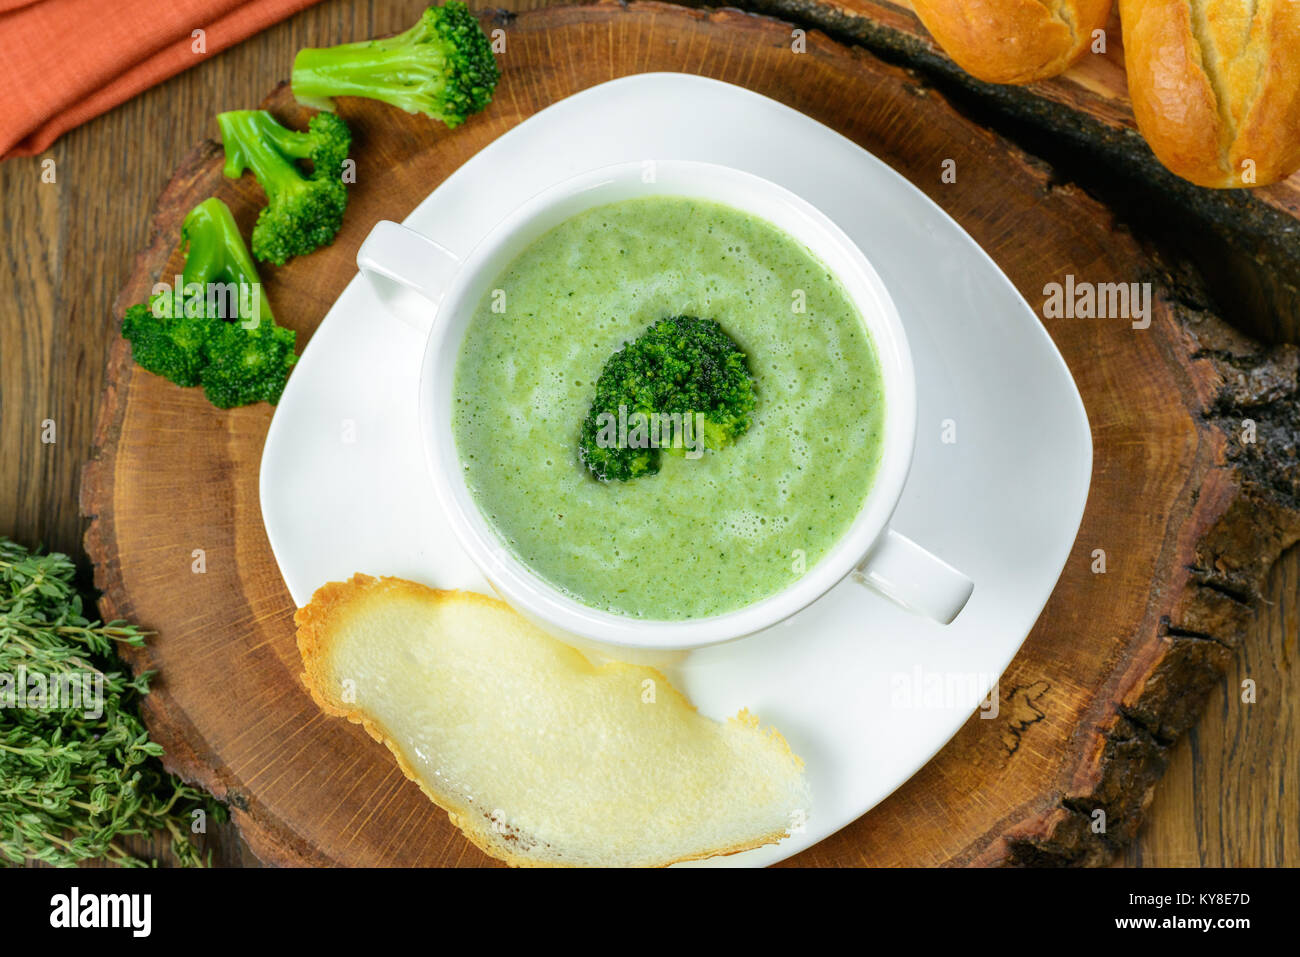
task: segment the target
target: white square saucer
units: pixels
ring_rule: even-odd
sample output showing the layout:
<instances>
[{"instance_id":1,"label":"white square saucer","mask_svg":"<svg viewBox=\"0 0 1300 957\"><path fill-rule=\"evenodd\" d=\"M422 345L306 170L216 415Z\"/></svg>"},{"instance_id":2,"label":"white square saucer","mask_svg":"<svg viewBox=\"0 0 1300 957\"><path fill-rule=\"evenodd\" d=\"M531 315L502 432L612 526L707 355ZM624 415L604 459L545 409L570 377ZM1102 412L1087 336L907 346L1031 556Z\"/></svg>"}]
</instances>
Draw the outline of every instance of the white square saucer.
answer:
<instances>
[{"instance_id":1,"label":"white square saucer","mask_svg":"<svg viewBox=\"0 0 1300 957\"><path fill-rule=\"evenodd\" d=\"M561 101L510 130L463 165L413 211L404 224L463 254L512 209L547 186L587 169L645 159L691 159L729 165L783 185L828 214L862 249L894 296L909 338L918 380L918 434L914 464L892 525L964 571L977 585L958 621L946 628L911 615L849 579L789 621L747 639L691 653L665 671L704 714L721 719L746 707L782 732L806 764L814 801L804 828L779 844L706 863L736 866L770 864L808 847L867 812L926 763L965 722L1017 652L1056 584L1079 527L1090 483L1092 451L1087 415L1067 367L1039 320L998 267L948 215L896 172L846 138L788 107L739 87L686 74L656 73L610 81ZM451 535L428 484L418 427L417 388L423 342L415 331L387 314L359 275L347 286L305 348L274 416L263 452L259 489L266 531L288 590L301 606L321 584L360 572L413 579L437 587L492 591ZM942 702L904 692L937 680L950 690Z\"/></svg>"}]
</instances>

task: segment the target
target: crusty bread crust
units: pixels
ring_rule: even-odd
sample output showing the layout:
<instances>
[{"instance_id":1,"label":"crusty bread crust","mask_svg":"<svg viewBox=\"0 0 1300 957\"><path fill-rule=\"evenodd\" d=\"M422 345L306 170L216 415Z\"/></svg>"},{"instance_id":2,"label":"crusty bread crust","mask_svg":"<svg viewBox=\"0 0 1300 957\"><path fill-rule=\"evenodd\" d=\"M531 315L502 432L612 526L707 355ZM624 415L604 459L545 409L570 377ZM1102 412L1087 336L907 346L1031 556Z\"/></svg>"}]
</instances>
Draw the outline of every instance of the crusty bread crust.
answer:
<instances>
[{"instance_id":1,"label":"crusty bread crust","mask_svg":"<svg viewBox=\"0 0 1300 957\"><path fill-rule=\"evenodd\" d=\"M1295 0L1258 0L1252 21L1239 25L1251 9L1237 0L1120 0L1130 98L1139 129L1160 161L1175 173L1199 185L1217 188L1236 188L1269 184L1286 178L1300 166L1300 3ZM1253 181L1243 179L1248 160L1253 162Z\"/></svg>"},{"instance_id":2,"label":"crusty bread crust","mask_svg":"<svg viewBox=\"0 0 1300 957\"><path fill-rule=\"evenodd\" d=\"M370 737L389 748L403 774L414 782L434 804L448 813L449 820L476 846L489 855L517 867L567 866L559 862L513 853L507 842L499 840L483 816L451 795L430 790L415 771L385 728L354 706L338 699L332 691L340 686L330 671L330 652L340 614L359 601L388 595L430 602L463 601L501 609L508 608L502 601L474 592L435 589L394 577L376 578L359 573L347 582L330 582L318 588L309 604L296 611L297 641L304 668L302 681L321 711L360 725ZM730 855L776 842L788 836L786 829L729 847L710 849L664 862L662 867L685 861ZM763 730L801 768L802 762L777 730L770 727ZM669 691L694 712L696 708L670 684L661 673L654 671L659 688ZM745 709L731 719L753 729L760 729L757 717Z\"/></svg>"},{"instance_id":3,"label":"crusty bread crust","mask_svg":"<svg viewBox=\"0 0 1300 957\"><path fill-rule=\"evenodd\" d=\"M1024 84L1054 76L1064 71L1089 48L1094 30L1106 27L1113 0L912 0L915 12L946 53L960 66L981 81L1004 84Z\"/></svg>"}]
</instances>

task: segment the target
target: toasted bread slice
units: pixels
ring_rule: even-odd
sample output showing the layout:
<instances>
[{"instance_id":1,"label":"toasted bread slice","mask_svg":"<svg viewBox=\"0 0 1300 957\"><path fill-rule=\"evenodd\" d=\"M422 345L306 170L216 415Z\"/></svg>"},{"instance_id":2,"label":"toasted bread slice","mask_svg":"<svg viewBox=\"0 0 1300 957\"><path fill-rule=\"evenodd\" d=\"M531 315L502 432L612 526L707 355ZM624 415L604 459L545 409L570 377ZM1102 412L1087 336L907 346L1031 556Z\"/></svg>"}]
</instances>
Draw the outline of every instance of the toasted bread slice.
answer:
<instances>
[{"instance_id":1,"label":"toasted bread slice","mask_svg":"<svg viewBox=\"0 0 1300 957\"><path fill-rule=\"evenodd\" d=\"M348 583L328 583L295 615L305 683L322 710L360 724L393 752L400 766L478 847L515 866L655 866L737 852L777 841L806 814L809 798L802 763L775 729L763 729L746 710L723 724L704 717L654 669L617 663L594 665L578 651L544 633L495 599L469 592L439 591L399 579L357 575Z\"/></svg>"}]
</instances>

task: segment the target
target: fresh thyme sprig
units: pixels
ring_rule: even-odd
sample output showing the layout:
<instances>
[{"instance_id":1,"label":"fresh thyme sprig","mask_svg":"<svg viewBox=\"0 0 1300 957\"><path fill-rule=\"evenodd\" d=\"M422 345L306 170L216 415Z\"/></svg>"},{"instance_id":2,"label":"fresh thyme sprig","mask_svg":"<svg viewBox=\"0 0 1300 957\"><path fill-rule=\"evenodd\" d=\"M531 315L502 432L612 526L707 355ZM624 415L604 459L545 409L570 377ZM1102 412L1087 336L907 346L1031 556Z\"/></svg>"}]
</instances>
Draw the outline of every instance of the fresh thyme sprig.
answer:
<instances>
[{"instance_id":1,"label":"fresh thyme sprig","mask_svg":"<svg viewBox=\"0 0 1300 957\"><path fill-rule=\"evenodd\" d=\"M202 809L210 822L224 819L225 809L202 792L180 782L160 767L161 746L151 741L138 715L138 696L148 693L149 671L132 677L117 658L115 644L142 645L148 633L124 621L100 622L86 619L74 582L75 566L61 553L38 554L0 536L0 681L0 787L0 866L45 863L70 867L83 860L102 859L123 866L148 866L151 862L132 855L121 843L122 836L167 832L175 859L186 866L204 863L191 839L191 811ZM35 706L25 699L22 679L33 674L51 688L60 680L96 687L94 706L62 707L43 699Z\"/></svg>"}]
</instances>

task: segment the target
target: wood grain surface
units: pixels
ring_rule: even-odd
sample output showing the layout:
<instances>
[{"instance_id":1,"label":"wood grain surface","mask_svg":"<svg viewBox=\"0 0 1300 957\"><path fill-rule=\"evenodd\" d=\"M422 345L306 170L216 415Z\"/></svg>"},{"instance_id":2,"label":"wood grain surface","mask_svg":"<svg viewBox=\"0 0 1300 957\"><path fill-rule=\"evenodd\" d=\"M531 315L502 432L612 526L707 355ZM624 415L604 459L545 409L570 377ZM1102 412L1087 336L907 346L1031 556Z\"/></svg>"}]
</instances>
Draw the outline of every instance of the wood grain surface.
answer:
<instances>
[{"instance_id":1,"label":"wood grain surface","mask_svg":"<svg viewBox=\"0 0 1300 957\"><path fill-rule=\"evenodd\" d=\"M159 497L189 498L196 513L234 509L242 523L256 510L255 487L226 497L223 487L235 467L256 475L256 455L270 410L250 409L223 417L210 415L171 387L151 389L121 364L122 349L115 342L117 319L108 306L135 249L147 248L146 272L164 267L175 236L146 237L144 209L193 141L209 134L212 112L253 103L285 73L293 51L301 45L327 43L398 29L414 17L420 3L382 5L326 3L176 79L65 138L50 151L60 175L57 184L39 183L39 159L0 164L0 195L10 236L9 265L15 293L5 314L0 393L0 438L3 442L0 529L28 541L41 540L77 555L76 477L90 447L90 413L103 383L101 360L106 344L117 353L112 380L127 389L142 389L153 401L143 419L124 419L153 436L152 450L184 455L195 435L241 455L203 474L202 491L168 484L164 476L144 490ZM1294 685L1287 681L1296 641L1295 560L1275 569L1265 612L1244 642L1234 667L1245 669L1235 684L1221 684L1198 735L1179 744L1151 823L1125 859L1135 863L1295 863L1295 792L1287 786L1286 748L1295 749ZM915 178L928 145L921 130L907 146L871 137L872 97L848 120L826 94L871 89L877 117L891 95L932 100L933 94L899 73L814 36L807 61L793 71L784 60L790 30L739 15L705 18L656 7L593 11L635 40L635 50L610 48L610 59L589 65L598 78L649 68L674 68L722 75L735 81L760 77L755 86L860 139ZM1007 223L987 210L980 238L1031 297L1041 275L1085 262L1105 270L1148 260L1125 236L1104 239L1099 231L1110 228L1103 212L1076 191L1052 189L1047 173L962 121L938 101L930 108L950 136L960 133L965 149L1013 166L986 171L986 188L1008 176L1033 192L1057 227L1074 229L1069 216L1081 216L1064 260L1042 263L1008 249ZM204 647L209 658L231 653L261 655L282 671L292 669L292 641L283 640L289 605L259 532L252 542L231 543L239 580L264 599L241 609L238 624L268 633L264 643L223 647L219 601L191 621L192 634L168 630L162 641ZM444 174L532 107L555 98L584 76L585 61L568 76L558 69L512 87L511 69L523 69L510 60L498 105L477 121L476 140L469 127L441 143L420 174ZM523 39L524 59L534 71L551 65L549 44L560 42L579 59L594 31L561 32L583 22L562 11L554 22L526 18L508 26L512 40ZM194 679L160 642L149 656L163 667L163 690L201 696L211 705L236 706L240 700L275 702L298 689L183 686ZM1126 430L1133 445L1114 460L1116 469L1143 461L1151 452L1141 441L1162 430L1158 383L1152 383L1110 427ZM889 835L899 820L876 814L855 827L838 847L814 850L810 860L887 860ZM1113 599L1101 593L1055 597L1035 635L1050 640L1057 631L1077 644L1094 623L1086 609L1089 596L1099 608ZM1067 730L1037 716L1041 709L1032 669L1022 674L1009 673L1005 687L1024 690L1007 703L1022 710L1024 725L1012 737ZM1157 542L1199 508L1186 488L1168 511L1153 507L1140 530ZM411 789L376 767L375 785L384 798L367 813L390 813L398 805L409 823L421 808L407 803ZM254 193L202 177L214 154L201 152L193 157L191 188L202 182L236 202L246 225ZM939 760L910 788L891 799L899 813L926 802L924 795L952 774ZM276 786L276 768L286 756L268 747L266 766L234 783L237 817L258 813L238 806L249 787ZM1263 356L1249 343L1229 347L1217 340L1205 365L1232 356L1243 368L1256 369ZM919 184L950 210L971 216L980 203L943 193L928 173ZM1088 387L1128 387L1088 371L1085 357L1066 354L1088 397ZM1185 340L1160 347L1140 360L1156 375L1163 361L1178 365ZM431 832L428 841L443 840L433 855L440 861L473 862L469 851ZM980 858L979 849L943 847L941 842L928 848L934 860ZM1195 319L1184 305L1169 305L1160 320L1194 331ZM302 289L318 286L307 271L289 269L272 279ZM173 533L137 539L143 554L176 546ZM1243 705L1236 687L1245 676L1254 676L1260 690L1256 705ZM1148 608L1129 625L1158 637L1161 625ZM304 850L286 840L265 842L261 850L271 857ZM174 584L145 577L127 584L171 593L180 602ZM171 758L183 767L202 760L175 741ZM1218 427L1189 418L1183 406L1185 438ZM288 311L287 320L306 332L320 316ZM58 442L41 444L42 419L55 419ZM352 234L339 239L349 256L362 229L353 215ZM1100 354L1129 347L1100 341L1086 343ZM1168 382L1170 393L1189 401L1186 383ZM1127 534L1117 519L1110 521L1101 537ZM1224 648L1214 656L1219 665L1233 659L1222 642L1201 641ZM396 211L371 207L367 216L404 214L399 201ZM667 40L690 36L685 62L680 48ZM1082 538L1070 565L1077 575L1084 543ZM1220 382L1211 375L1213 387L1200 399L1215 400ZM115 459L115 473L133 466L128 457ZM1244 624L1246 616L1232 605L1233 627ZM305 715L304 734L312 734L318 719ZM1124 474L1115 474L1113 492L1122 492ZM1025 819L1044 820L1040 808L1026 812ZM1186 464L1181 453L1158 465ZM1200 465L1213 469L1212 448ZM981 729L968 726L963 737L979 736ZM1246 390L1261 384L1249 374ZM990 751L995 766L1002 748ZM148 502L136 502L148 518ZM318 295L332 295L328 282ZM1058 786L1057 799L1071 789Z\"/></svg>"}]
</instances>

